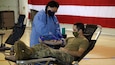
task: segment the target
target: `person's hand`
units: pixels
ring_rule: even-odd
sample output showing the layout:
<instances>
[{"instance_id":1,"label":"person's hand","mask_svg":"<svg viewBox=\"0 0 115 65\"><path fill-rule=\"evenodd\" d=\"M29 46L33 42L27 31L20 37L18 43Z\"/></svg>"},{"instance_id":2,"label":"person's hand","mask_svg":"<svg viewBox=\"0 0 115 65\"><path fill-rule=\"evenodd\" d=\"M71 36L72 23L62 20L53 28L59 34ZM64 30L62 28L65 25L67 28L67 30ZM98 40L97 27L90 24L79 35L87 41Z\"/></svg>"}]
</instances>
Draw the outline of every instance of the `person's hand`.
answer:
<instances>
[{"instance_id":1,"label":"person's hand","mask_svg":"<svg viewBox=\"0 0 115 65\"><path fill-rule=\"evenodd\" d=\"M65 46L66 44L66 40L63 38L61 38L62 44L62 46Z\"/></svg>"}]
</instances>

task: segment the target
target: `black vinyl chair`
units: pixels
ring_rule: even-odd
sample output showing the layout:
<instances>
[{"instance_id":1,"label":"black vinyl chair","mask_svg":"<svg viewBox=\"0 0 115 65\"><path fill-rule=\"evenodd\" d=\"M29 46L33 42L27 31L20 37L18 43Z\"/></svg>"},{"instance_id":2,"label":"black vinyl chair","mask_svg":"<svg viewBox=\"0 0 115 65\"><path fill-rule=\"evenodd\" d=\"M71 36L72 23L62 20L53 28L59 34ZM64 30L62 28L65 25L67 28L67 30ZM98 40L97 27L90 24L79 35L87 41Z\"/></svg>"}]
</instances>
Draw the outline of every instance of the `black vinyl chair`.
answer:
<instances>
[{"instance_id":1,"label":"black vinyl chair","mask_svg":"<svg viewBox=\"0 0 115 65\"><path fill-rule=\"evenodd\" d=\"M13 31L12 32L5 42L6 43L12 45L14 45L15 42L21 38L25 31L25 29L26 25L24 24L25 16L26 15L21 15L23 14L19 15L18 21L13 28Z\"/></svg>"},{"instance_id":2,"label":"black vinyl chair","mask_svg":"<svg viewBox=\"0 0 115 65\"><path fill-rule=\"evenodd\" d=\"M83 25L85 26L84 36L89 40L89 46L85 52L79 57L76 57L74 61L75 63L74 64L70 63L70 64L66 62L64 63L60 61L57 62L59 62L58 65L78 65L79 62L91 51L94 47L96 43L96 42L98 39L101 33L102 28L101 27L100 25L96 25L88 24ZM95 35L96 34L94 39L92 39L95 32ZM99 30L97 30L97 29L98 29ZM96 32L97 31L97 34Z\"/></svg>"},{"instance_id":3,"label":"black vinyl chair","mask_svg":"<svg viewBox=\"0 0 115 65\"><path fill-rule=\"evenodd\" d=\"M75 58L75 60L73 61L74 63L72 64L72 63L62 62L56 59L51 57L48 58L42 58L43 59L17 60L16 63L20 65L26 64L25 65L31 65L35 63L38 63L39 61L40 65L49 65L48 63L51 61L52 62L53 62L52 65L55 65L56 64L56 65L78 65L79 62L82 60L94 47L96 43L96 41L97 41L101 33L102 28L101 27L100 25L85 24L84 26L85 26L85 31L84 31L85 34L84 35L85 35L85 37L88 39L90 44L89 45L88 49L80 57ZM95 38L93 40L92 38L95 32ZM42 64L40 62L44 62L45 60L46 64ZM96 32L96 31L98 31ZM98 29L98 30L97 29Z\"/></svg>"},{"instance_id":4,"label":"black vinyl chair","mask_svg":"<svg viewBox=\"0 0 115 65\"><path fill-rule=\"evenodd\" d=\"M84 36L89 40L89 46L87 50L80 56L82 57L78 57L74 60L80 62L89 52L93 49L95 45L97 40L101 33L101 26L100 25L96 25L86 24L85 27L86 25L85 29L84 34L85 32ZM99 29L97 33L96 34L95 38L93 40L92 38L94 34L98 27L98 29Z\"/></svg>"},{"instance_id":5,"label":"black vinyl chair","mask_svg":"<svg viewBox=\"0 0 115 65\"><path fill-rule=\"evenodd\" d=\"M20 14L18 20L18 22L14 25L12 33L10 35L5 42L7 44L14 45L15 41L19 40L22 36L25 30L26 25L24 24L25 16L26 15ZM10 50L10 48L8 47L6 47L6 45L2 43L2 39L1 38L1 42L0 51ZM2 32L1 36L2 34L2 38L3 36L4 34Z\"/></svg>"}]
</instances>

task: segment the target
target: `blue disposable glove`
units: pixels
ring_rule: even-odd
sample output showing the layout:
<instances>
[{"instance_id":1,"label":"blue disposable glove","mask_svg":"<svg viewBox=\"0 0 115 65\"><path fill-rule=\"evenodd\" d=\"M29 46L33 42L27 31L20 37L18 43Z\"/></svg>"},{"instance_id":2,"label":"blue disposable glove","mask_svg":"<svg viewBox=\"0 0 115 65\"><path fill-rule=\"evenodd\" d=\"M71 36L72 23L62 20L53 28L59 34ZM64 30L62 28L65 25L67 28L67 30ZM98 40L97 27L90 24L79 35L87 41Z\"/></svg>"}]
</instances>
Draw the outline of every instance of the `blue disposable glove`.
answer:
<instances>
[{"instance_id":1,"label":"blue disposable glove","mask_svg":"<svg viewBox=\"0 0 115 65\"><path fill-rule=\"evenodd\" d=\"M42 41L47 40L58 40L58 38L53 35L48 35L44 36L41 36L40 38Z\"/></svg>"}]
</instances>

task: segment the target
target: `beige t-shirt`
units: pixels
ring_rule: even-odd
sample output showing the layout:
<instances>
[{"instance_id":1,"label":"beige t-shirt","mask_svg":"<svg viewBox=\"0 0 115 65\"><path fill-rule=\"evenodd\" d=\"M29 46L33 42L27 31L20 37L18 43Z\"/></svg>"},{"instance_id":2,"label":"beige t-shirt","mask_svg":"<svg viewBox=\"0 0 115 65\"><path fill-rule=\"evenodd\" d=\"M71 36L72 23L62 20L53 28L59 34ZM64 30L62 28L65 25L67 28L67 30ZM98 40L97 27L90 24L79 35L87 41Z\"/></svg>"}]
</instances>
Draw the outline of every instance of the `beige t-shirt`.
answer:
<instances>
[{"instance_id":1,"label":"beige t-shirt","mask_svg":"<svg viewBox=\"0 0 115 65\"><path fill-rule=\"evenodd\" d=\"M88 40L85 38L78 38L80 37L76 38L74 37L70 37L66 39L67 45L63 48L65 48L71 51L78 51L79 48L83 48L85 50L88 48L89 44Z\"/></svg>"}]
</instances>

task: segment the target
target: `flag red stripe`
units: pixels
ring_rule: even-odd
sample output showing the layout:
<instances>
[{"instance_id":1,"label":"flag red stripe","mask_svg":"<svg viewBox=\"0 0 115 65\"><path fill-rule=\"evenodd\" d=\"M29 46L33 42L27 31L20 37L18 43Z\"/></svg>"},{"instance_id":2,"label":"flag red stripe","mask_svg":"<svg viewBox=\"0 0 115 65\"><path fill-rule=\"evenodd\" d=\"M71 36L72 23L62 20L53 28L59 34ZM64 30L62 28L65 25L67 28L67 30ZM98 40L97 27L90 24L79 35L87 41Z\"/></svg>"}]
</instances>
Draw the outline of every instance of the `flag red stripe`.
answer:
<instances>
[{"instance_id":1,"label":"flag red stripe","mask_svg":"<svg viewBox=\"0 0 115 65\"><path fill-rule=\"evenodd\" d=\"M59 2L60 5L82 5L85 6L83 5L88 6L115 6L115 0L57 0L55 1ZM51 0L29 0L28 2L29 4L38 5L46 5L48 1L49 2Z\"/></svg>"},{"instance_id":2,"label":"flag red stripe","mask_svg":"<svg viewBox=\"0 0 115 65\"><path fill-rule=\"evenodd\" d=\"M108 14L105 15L109 16L109 18L105 17L97 17L99 16L94 17L93 14L95 15L96 13L100 15L100 12L98 13L94 11L96 9L92 10L92 9L90 10L95 12L94 13L89 13L88 12L88 16L86 16L81 14L79 14L83 16L78 16L77 14L74 16L70 15L71 13L70 11L68 16L68 11L66 15L62 15L62 14L57 15L58 19L60 23L67 23L72 24L76 22L80 22L78 21L85 23L101 25L101 26L106 27L115 28L115 20L114 15L111 14L112 12L113 14L115 4L115 0L57 0L55 1L59 2L60 5L71 5L69 6L73 5L74 7L74 5L79 6L102 6L100 7L105 6L113 6L109 8L113 8L112 11L110 9L109 12L110 14L106 13ZM51 0L28 0L28 4L37 5L37 6L41 5L45 5ZM93 17L89 16L89 15L91 14L92 16ZM103 11L105 13L106 11L107 10ZM96 11L98 11L97 9ZM84 12L83 10L82 12Z\"/></svg>"},{"instance_id":3,"label":"flag red stripe","mask_svg":"<svg viewBox=\"0 0 115 65\"><path fill-rule=\"evenodd\" d=\"M67 23L72 24L76 22L81 22L89 24L87 23L92 24L100 25L104 27L115 28L115 18L104 18L92 17L88 17L74 16L61 15L57 15L57 17L60 23Z\"/></svg>"}]
</instances>

